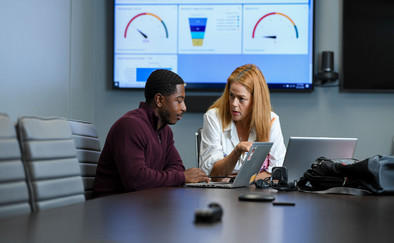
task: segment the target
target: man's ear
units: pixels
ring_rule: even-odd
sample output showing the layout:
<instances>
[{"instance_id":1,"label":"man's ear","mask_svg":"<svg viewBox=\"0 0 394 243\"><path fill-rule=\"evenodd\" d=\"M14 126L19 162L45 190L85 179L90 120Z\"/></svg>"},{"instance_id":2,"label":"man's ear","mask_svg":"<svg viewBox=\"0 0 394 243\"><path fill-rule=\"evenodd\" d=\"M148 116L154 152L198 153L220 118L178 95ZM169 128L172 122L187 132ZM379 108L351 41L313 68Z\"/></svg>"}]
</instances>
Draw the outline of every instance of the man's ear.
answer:
<instances>
[{"instance_id":1,"label":"man's ear","mask_svg":"<svg viewBox=\"0 0 394 243\"><path fill-rule=\"evenodd\" d=\"M155 94L154 98L154 102L157 107L160 108L163 106L164 98L164 96L160 93L156 93L158 94Z\"/></svg>"}]
</instances>

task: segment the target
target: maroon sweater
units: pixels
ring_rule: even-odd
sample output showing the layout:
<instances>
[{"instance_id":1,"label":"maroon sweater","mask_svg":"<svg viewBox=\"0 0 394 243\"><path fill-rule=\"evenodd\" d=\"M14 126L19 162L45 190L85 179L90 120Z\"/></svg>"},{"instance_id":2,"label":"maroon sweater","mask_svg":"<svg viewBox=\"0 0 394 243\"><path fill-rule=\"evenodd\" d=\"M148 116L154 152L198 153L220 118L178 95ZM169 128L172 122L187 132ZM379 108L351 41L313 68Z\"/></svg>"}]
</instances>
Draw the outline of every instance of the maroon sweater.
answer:
<instances>
[{"instance_id":1,"label":"maroon sweater","mask_svg":"<svg viewBox=\"0 0 394 243\"><path fill-rule=\"evenodd\" d=\"M114 123L109 132L97 166L93 196L97 197L157 187L172 186L177 186L185 183L184 171L185 169L179 154L174 145L173 134L171 129L168 125L164 125L160 130L156 130L159 117L155 115L153 110L145 103L141 102L139 108L128 112Z\"/></svg>"}]
</instances>

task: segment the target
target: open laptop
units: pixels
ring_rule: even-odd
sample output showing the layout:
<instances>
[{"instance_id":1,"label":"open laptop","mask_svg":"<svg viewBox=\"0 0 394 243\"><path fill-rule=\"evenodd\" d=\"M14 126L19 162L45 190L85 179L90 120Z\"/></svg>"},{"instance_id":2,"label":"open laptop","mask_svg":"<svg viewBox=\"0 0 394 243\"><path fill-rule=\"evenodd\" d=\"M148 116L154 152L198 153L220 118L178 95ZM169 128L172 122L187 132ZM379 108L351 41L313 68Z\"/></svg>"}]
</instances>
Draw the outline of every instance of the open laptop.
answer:
<instances>
[{"instance_id":1,"label":"open laptop","mask_svg":"<svg viewBox=\"0 0 394 243\"><path fill-rule=\"evenodd\" d=\"M353 157L358 138L342 138L320 137L290 137L289 140L283 166L287 167L288 175L288 181L292 182L301 178L308 168L309 170L313 162L318 158L323 156L329 159L337 159L343 161L355 161Z\"/></svg>"},{"instance_id":2,"label":"open laptop","mask_svg":"<svg viewBox=\"0 0 394 243\"><path fill-rule=\"evenodd\" d=\"M243 187L247 186L253 182L255 177L259 172L273 144L272 142L254 142L250 150L246 156L238 173L232 183L228 182L213 182L205 183L207 182L195 183L187 183L184 185L191 187L218 188L232 188Z\"/></svg>"}]
</instances>

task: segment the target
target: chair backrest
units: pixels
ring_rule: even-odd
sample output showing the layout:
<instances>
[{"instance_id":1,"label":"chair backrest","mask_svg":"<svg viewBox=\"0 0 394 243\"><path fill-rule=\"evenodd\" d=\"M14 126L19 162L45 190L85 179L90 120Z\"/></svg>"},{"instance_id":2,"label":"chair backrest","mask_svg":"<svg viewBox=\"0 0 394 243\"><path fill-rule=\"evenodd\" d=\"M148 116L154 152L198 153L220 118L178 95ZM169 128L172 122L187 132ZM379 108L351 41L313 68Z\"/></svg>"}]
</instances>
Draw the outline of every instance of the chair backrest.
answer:
<instances>
[{"instance_id":1,"label":"chair backrest","mask_svg":"<svg viewBox=\"0 0 394 243\"><path fill-rule=\"evenodd\" d=\"M22 150L22 155L26 170L29 184L32 190L31 203L34 211L64 206L84 201L84 191L75 145L73 139L70 125L66 119L62 118L19 117L17 124L18 134Z\"/></svg>"},{"instance_id":2,"label":"chair backrest","mask_svg":"<svg viewBox=\"0 0 394 243\"><path fill-rule=\"evenodd\" d=\"M100 156L101 150L100 143L98 137L96 128L93 124L88 122L69 119L69 122L71 126L74 142L76 146L79 163L84 186L85 194L85 199L91 199L93 190L95 177L96 173L97 164Z\"/></svg>"},{"instance_id":3,"label":"chair backrest","mask_svg":"<svg viewBox=\"0 0 394 243\"><path fill-rule=\"evenodd\" d=\"M26 176L22 161L20 147L17 139L15 127L13 123L7 115L3 113L0 113L0 218L4 218L12 216L31 212L31 208L29 204L29 192L26 180Z\"/></svg>"},{"instance_id":4,"label":"chair backrest","mask_svg":"<svg viewBox=\"0 0 394 243\"><path fill-rule=\"evenodd\" d=\"M195 148L196 154L197 168L199 168L200 160L199 162L200 152L201 136L202 127L200 127L195 133L195 143L196 147Z\"/></svg>"},{"instance_id":5,"label":"chair backrest","mask_svg":"<svg viewBox=\"0 0 394 243\"><path fill-rule=\"evenodd\" d=\"M392 154L394 157L394 137L393 135L392 144Z\"/></svg>"}]
</instances>

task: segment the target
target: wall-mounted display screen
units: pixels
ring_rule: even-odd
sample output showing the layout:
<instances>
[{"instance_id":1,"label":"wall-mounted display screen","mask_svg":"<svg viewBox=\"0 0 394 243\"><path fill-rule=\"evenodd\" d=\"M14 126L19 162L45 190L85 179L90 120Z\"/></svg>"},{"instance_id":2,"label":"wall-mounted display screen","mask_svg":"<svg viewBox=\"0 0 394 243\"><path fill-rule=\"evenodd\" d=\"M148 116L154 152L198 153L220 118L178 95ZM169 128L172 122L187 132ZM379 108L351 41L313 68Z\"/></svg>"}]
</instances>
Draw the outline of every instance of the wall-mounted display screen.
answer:
<instances>
[{"instance_id":1,"label":"wall-mounted display screen","mask_svg":"<svg viewBox=\"0 0 394 243\"><path fill-rule=\"evenodd\" d=\"M118 89L137 88L144 88L146 80L152 71L159 68L172 70L180 75L187 84L186 88L200 90L223 89L228 77L235 68L244 64L253 63L260 67L271 90L300 91L310 91L313 87L313 32L314 0L168 0L114 0L114 26L113 87Z\"/></svg>"},{"instance_id":2,"label":"wall-mounted display screen","mask_svg":"<svg viewBox=\"0 0 394 243\"><path fill-rule=\"evenodd\" d=\"M393 73L394 65L394 1L390 0L347 0L343 2L343 39L341 85L342 91L394 92L394 77Z\"/></svg>"}]
</instances>

